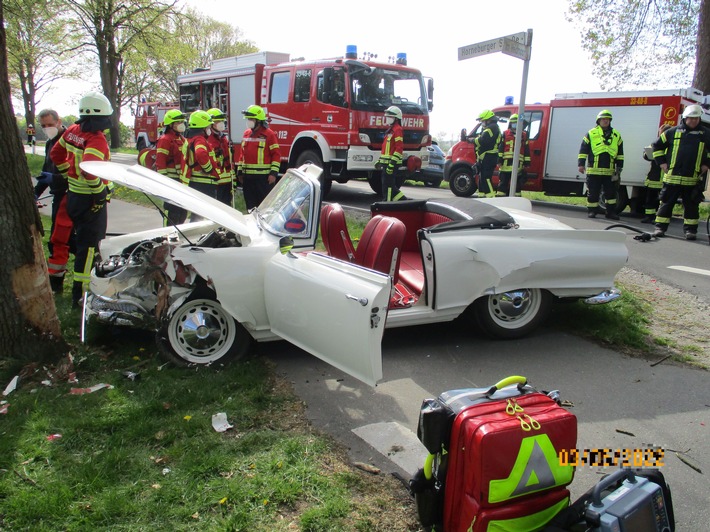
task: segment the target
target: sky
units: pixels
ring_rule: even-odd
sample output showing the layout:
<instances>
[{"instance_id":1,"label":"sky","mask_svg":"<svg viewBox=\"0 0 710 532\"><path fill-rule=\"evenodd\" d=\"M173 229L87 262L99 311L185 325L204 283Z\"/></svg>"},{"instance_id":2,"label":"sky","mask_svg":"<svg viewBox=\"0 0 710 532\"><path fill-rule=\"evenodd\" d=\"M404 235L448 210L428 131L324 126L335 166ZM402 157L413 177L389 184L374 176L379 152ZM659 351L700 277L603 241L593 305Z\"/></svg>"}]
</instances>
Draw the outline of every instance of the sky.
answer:
<instances>
[{"instance_id":1,"label":"sky","mask_svg":"<svg viewBox=\"0 0 710 532\"><path fill-rule=\"evenodd\" d=\"M239 28L261 51L284 52L295 58L314 59L343 56L347 45L357 45L359 54L366 52L377 53L379 59L402 52L408 53L408 65L421 70L422 75L435 78L434 107L431 115L430 132L443 140L457 138L461 128L472 129L481 110L504 104L505 96L513 96L516 104L520 101L523 60L498 53L458 61L458 47L533 29L533 38L526 98L527 103L550 101L556 93L600 91L600 84L587 53L582 49L580 29L564 19L569 0L507 0L500 2L473 0L463 1L443 0L429 3L413 0L391 3L361 0L351 2L314 0L299 2L291 0L271 0L267 2L238 2L234 0L183 0L183 4ZM54 107L61 115L75 114L79 94L95 88L87 84L83 90L75 83L60 84L39 103L39 108ZM130 113L124 111L122 121L131 123Z\"/></svg>"}]
</instances>

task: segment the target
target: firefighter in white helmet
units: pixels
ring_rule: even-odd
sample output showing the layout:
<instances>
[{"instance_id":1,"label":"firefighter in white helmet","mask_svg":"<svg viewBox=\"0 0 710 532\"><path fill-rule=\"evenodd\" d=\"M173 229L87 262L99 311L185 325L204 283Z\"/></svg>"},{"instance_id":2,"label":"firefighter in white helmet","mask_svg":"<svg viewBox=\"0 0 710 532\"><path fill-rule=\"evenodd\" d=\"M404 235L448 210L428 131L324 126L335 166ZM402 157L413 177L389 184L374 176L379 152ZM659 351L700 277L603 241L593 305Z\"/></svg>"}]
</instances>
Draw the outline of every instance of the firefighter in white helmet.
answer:
<instances>
[{"instance_id":1,"label":"firefighter in white helmet","mask_svg":"<svg viewBox=\"0 0 710 532\"><path fill-rule=\"evenodd\" d=\"M403 157L403 130L401 125L402 117L402 111L396 106L390 106L384 111L385 123L389 127L385 133L381 149L381 154L375 166L376 169L381 171L382 193L383 201L398 201L407 199L404 195L398 188L396 182L396 175L398 168L402 165Z\"/></svg>"},{"instance_id":2,"label":"firefighter in white helmet","mask_svg":"<svg viewBox=\"0 0 710 532\"><path fill-rule=\"evenodd\" d=\"M663 172L663 187L660 194L661 204L656 214L654 236L663 237L670 223L673 209L678 199L682 200L684 211L684 221L683 228L686 240L696 240L699 220L699 204L703 201L702 176L710 167L708 152L710 145L710 131L700 123L704 112L700 105L695 104L687 107L683 111L681 124L662 133L653 145L653 156Z\"/></svg>"},{"instance_id":3,"label":"firefighter in white helmet","mask_svg":"<svg viewBox=\"0 0 710 532\"><path fill-rule=\"evenodd\" d=\"M587 199L588 217L592 218L596 217L600 195L603 192L606 203L606 211L605 218L618 221L615 180L619 180L624 160L623 141L619 132L611 126L612 114L609 110L602 110L597 114L596 126L583 137L578 156L578 169L581 174L585 174L585 162L586 164L588 194Z\"/></svg>"},{"instance_id":4,"label":"firefighter in white helmet","mask_svg":"<svg viewBox=\"0 0 710 532\"><path fill-rule=\"evenodd\" d=\"M112 105L104 95L96 92L89 92L80 99L79 106L79 120L68 128L52 148L50 156L57 168L68 180L67 205L67 212L73 223L76 237L76 247L72 293L72 308L79 308L85 291L88 286L98 243L106 236L107 214L105 206L109 192L109 185L97 177L80 170L79 163L83 161L109 161L111 152L103 131L111 127Z\"/></svg>"}]
</instances>

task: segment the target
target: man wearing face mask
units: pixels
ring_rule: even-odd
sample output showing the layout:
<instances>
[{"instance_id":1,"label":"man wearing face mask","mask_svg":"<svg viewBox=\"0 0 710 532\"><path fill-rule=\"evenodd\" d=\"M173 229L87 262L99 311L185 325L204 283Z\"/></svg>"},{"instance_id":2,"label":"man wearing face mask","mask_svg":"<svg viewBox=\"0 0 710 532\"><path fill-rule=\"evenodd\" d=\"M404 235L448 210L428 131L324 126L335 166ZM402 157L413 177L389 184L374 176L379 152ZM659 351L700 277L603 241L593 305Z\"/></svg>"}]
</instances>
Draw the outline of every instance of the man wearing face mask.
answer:
<instances>
[{"instance_id":1,"label":"man wearing face mask","mask_svg":"<svg viewBox=\"0 0 710 532\"><path fill-rule=\"evenodd\" d=\"M193 188L211 197L216 199L217 182L219 178L214 152L208 143L207 138L211 135L213 122L212 117L205 111L194 111L190 116L186 134L187 146L184 165L181 180ZM196 221L203 218L192 213L190 221Z\"/></svg>"},{"instance_id":2,"label":"man wearing face mask","mask_svg":"<svg viewBox=\"0 0 710 532\"><path fill-rule=\"evenodd\" d=\"M82 171L79 165L83 161L110 161L110 150L103 131L110 127L113 109L108 99L102 93L90 92L82 97L79 103L79 119L67 129L51 149L50 156L57 168L68 179L67 212L73 223L76 237L76 247L72 293L72 308L79 308L90 279L90 273L93 266L96 247L106 234L107 214L105 205L109 191L107 184L99 178Z\"/></svg>"},{"instance_id":3,"label":"man wearing face mask","mask_svg":"<svg viewBox=\"0 0 710 532\"><path fill-rule=\"evenodd\" d=\"M186 129L186 116L176 108L166 112L163 121L165 128L164 132L157 141L156 145L155 166L156 171L162 175L179 182L183 171L184 157L187 141L183 135ZM187 210L168 202L164 202L164 208L168 217L164 221L164 225L180 224L184 223L187 217Z\"/></svg>"},{"instance_id":4,"label":"man wearing face mask","mask_svg":"<svg viewBox=\"0 0 710 532\"><path fill-rule=\"evenodd\" d=\"M403 160L403 131L401 126L402 114L401 110L395 106L390 106L385 111L385 124L390 127L385 133L381 149L381 154L375 166L376 170L381 170L382 190L382 194L384 201L397 201L409 199L398 189L396 182L396 172Z\"/></svg>"},{"instance_id":5,"label":"man wearing face mask","mask_svg":"<svg viewBox=\"0 0 710 532\"><path fill-rule=\"evenodd\" d=\"M34 189L36 199L48 188L53 197L52 207L50 239L48 243L49 255L48 268L52 290L56 293L61 293L72 241L73 229L73 224L66 211L66 193L68 188L67 181L57 168L51 159L50 154L52 148L59 139L66 129L63 125L57 112L51 109L45 109L39 112L38 119L41 127L47 138L45 146L45 159L41 174L37 179L37 184Z\"/></svg>"},{"instance_id":6,"label":"man wearing face mask","mask_svg":"<svg viewBox=\"0 0 710 532\"><path fill-rule=\"evenodd\" d=\"M246 110L242 111L247 123L248 128L243 135L237 175L239 182L243 184L243 190L247 211L257 207L268 194L275 183L280 167L281 159L280 150L276 135L269 127L264 109L257 105L252 105Z\"/></svg>"},{"instance_id":7,"label":"man wearing face mask","mask_svg":"<svg viewBox=\"0 0 710 532\"><path fill-rule=\"evenodd\" d=\"M234 179L232 153L229 139L225 132L227 115L218 108L211 108L207 112L213 119L212 133L207 139L209 145L214 152L217 165L217 171L220 177L217 182L217 200L227 205L232 206L232 190Z\"/></svg>"}]
</instances>

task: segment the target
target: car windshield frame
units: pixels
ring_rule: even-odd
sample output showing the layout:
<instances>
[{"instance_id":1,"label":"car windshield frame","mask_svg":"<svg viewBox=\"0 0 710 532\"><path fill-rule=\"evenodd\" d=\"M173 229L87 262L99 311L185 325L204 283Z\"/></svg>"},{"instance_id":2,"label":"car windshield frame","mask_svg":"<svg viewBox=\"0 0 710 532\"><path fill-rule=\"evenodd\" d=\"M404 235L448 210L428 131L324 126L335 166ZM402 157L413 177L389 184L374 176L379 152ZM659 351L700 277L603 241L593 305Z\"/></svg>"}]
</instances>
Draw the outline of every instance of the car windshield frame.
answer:
<instances>
[{"instance_id":1,"label":"car windshield frame","mask_svg":"<svg viewBox=\"0 0 710 532\"><path fill-rule=\"evenodd\" d=\"M261 227L270 233L280 237L289 236L296 238L309 238L312 233L316 220L315 206L314 202L315 190L313 183L293 171L287 171L263 201L255 210Z\"/></svg>"},{"instance_id":2,"label":"car windshield frame","mask_svg":"<svg viewBox=\"0 0 710 532\"><path fill-rule=\"evenodd\" d=\"M349 64L348 75L351 106L353 110L377 112L383 112L387 107L394 105L398 106L404 114L419 115L428 115L428 109L427 94L422 75L418 71L383 67L355 68ZM416 101L409 100L412 96Z\"/></svg>"}]
</instances>

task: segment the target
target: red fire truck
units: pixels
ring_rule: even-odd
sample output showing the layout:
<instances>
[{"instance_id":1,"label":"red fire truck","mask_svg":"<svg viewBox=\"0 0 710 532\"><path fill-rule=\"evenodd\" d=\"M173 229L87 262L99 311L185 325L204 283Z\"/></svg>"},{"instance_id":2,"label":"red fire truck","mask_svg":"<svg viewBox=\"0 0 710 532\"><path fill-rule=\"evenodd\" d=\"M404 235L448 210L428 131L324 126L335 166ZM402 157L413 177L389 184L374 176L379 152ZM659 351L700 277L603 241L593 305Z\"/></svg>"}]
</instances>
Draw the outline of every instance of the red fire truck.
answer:
<instances>
[{"instance_id":1,"label":"red fire truck","mask_svg":"<svg viewBox=\"0 0 710 532\"><path fill-rule=\"evenodd\" d=\"M643 149L657 138L658 129L662 124L677 125L685 105L705 102L705 96L695 88L673 90L631 91L593 93L559 94L549 103L525 105L525 127L530 139L531 164L528 169L525 190L542 191L551 196L580 196L586 194L585 175L578 172L577 157L582 139L586 132L594 126L598 112L607 108L613 115L612 125L621 133L624 147L624 168L621 174L617 202L619 213L629 205L634 213L641 207L636 200L641 194L649 165L642 157ZM477 190L473 171L475 159L473 140L480 128L479 124L470 136L462 133L462 139L448 151L444 174L454 194L461 196L471 195ZM518 110L517 105L507 105L491 109L503 122ZM710 122L710 117L702 119Z\"/></svg>"},{"instance_id":2,"label":"red fire truck","mask_svg":"<svg viewBox=\"0 0 710 532\"><path fill-rule=\"evenodd\" d=\"M140 151L146 148L154 146L160 134L163 118L166 112L179 107L178 102L170 102L166 103L158 102L149 102L141 101L137 106L134 112L135 117L134 124L134 132L136 148Z\"/></svg>"},{"instance_id":3,"label":"red fire truck","mask_svg":"<svg viewBox=\"0 0 710 532\"><path fill-rule=\"evenodd\" d=\"M368 60L358 60L356 48L349 46L345 57L310 61L298 60L290 61L288 53L261 52L212 61L211 68L179 76L180 107L186 114L198 109L217 107L227 112L230 139L234 144L236 158L246 125L241 111L255 103L265 108L270 119L270 127L276 132L282 152L282 168L311 162L323 168L323 187L326 194L333 181L344 183L355 177L367 178L374 191L379 192L381 187L379 173L374 170L386 128L382 114L389 105L398 105L403 113L404 144L405 156L419 157L422 167L428 166L428 146L431 142L429 131L429 112L432 108L433 80L425 82L420 71L407 66L405 54L400 54L396 63L380 63Z\"/></svg>"}]
</instances>

